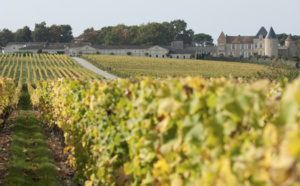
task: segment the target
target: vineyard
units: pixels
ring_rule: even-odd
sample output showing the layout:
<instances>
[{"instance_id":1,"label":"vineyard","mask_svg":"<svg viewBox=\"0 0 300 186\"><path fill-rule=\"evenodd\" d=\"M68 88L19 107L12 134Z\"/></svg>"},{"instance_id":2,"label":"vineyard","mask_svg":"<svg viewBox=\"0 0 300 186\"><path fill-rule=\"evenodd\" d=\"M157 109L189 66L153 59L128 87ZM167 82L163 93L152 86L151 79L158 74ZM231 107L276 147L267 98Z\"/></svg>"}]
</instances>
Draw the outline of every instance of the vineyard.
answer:
<instances>
[{"instance_id":1,"label":"vineyard","mask_svg":"<svg viewBox=\"0 0 300 186\"><path fill-rule=\"evenodd\" d=\"M300 184L300 150L299 146L300 138L300 77L290 84L285 78L279 81L260 80L256 81L239 78L230 78L180 77L164 78L144 77L110 80L106 80L76 64L72 59L64 55L24 55L16 54L11 56L5 55L0 56L0 79L0 124L4 123L7 117L18 103L23 85L27 86L32 106L37 112L38 120L52 129L57 129L62 132L65 146L64 152L70 154L68 161L76 170L76 182L87 185L174 185L178 186L189 185L283 185ZM106 68L124 75L134 71L119 71L123 65L137 63L130 57L122 57L118 62L118 56L100 56L88 55L83 57L100 64L111 63ZM21 111L18 122L28 125L25 118L30 118L38 126L32 111ZM164 69L171 64L167 59L155 76L163 77L170 74ZM173 69L177 68L178 76L183 75L188 67L180 69L180 64L175 62ZM25 156L24 161L31 171L32 164ZM227 70L220 63L219 69L223 68L222 73L215 72L217 77ZM146 66L143 63L135 69L135 73ZM187 65L196 68L191 61L186 61ZM46 178L55 182L55 172L53 177ZM23 168L16 175L24 175ZM144 63L155 63L156 58ZM111 66L120 64L117 70ZM32 142L28 142L28 149L32 147ZM26 139L31 135L28 130ZM23 95L22 99L30 100ZM10 178L14 184L16 179ZM18 147L22 155L22 148ZM17 162L22 160L15 158ZM57 171L53 164L53 170Z\"/></svg>"},{"instance_id":2,"label":"vineyard","mask_svg":"<svg viewBox=\"0 0 300 186\"><path fill-rule=\"evenodd\" d=\"M229 77L230 74L234 77L243 77L247 78L252 77L256 72L266 70L266 67L261 65L245 63L224 62L220 61L209 61L197 60L181 59L159 58L141 57L123 56L119 56L91 55L83 55L83 58L89 61L101 69L107 70L120 77L127 77L140 75L142 76L165 77L175 77L198 76L200 75L204 77Z\"/></svg>"},{"instance_id":3,"label":"vineyard","mask_svg":"<svg viewBox=\"0 0 300 186\"><path fill-rule=\"evenodd\" d=\"M7 54L2 54L0 57L0 76L9 78L14 79L16 84L17 84L20 79L22 79L22 83L30 82L31 84L35 84L39 81L49 80L53 79L62 78L72 78L74 77L79 78L98 79L102 77L80 66L67 55L58 55L36 54L26 54L25 56L20 54L9 55Z\"/></svg>"},{"instance_id":4,"label":"vineyard","mask_svg":"<svg viewBox=\"0 0 300 186\"><path fill-rule=\"evenodd\" d=\"M299 146L300 136L299 121L300 101L300 79L287 85L286 81L271 84L267 79L248 83L242 80L220 78L207 80L200 77L192 78L173 78L162 80L147 77L135 79L118 79L110 82L102 81L61 80L39 83L32 95L37 98L32 100L39 109L41 120L51 126L57 125L64 131L67 148L72 154L70 160L73 165L77 167L78 172L77 179L81 182L85 181L86 185L225 185L289 185L293 183L299 183L300 150Z\"/></svg>"},{"instance_id":5,"label":"vineyard","mask_svg":"<svg viewBox=\"0 0 300 186\"><path fill-rule=\"evenodd\" d=\"M18 104L22 86L21 83L16 87L15 84L12 79L8 79L0 77L0 128L1 128L3 124L8 117L12 111L12 110L16 108L17 104Z\"/></svg>"}]
</instances>

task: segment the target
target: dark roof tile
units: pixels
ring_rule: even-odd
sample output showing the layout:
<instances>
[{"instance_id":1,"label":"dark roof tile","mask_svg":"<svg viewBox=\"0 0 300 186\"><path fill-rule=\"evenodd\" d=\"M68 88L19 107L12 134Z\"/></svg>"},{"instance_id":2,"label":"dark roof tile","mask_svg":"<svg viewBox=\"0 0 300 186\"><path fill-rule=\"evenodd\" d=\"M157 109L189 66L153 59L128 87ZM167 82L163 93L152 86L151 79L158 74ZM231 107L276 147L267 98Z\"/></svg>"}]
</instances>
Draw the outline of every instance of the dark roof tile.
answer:
<instances>
[{"instance_id":1,"label":"dark roof tile","mask_svg":"<svg viewBox=\"0 0 300 186\"><path fill-rule=\"evenodd\" d=\"M277 37L277 36L274 31L272 27L271 27L269 32L268 33L266 37L268 39L276 39Z\"/></svg>"},{"instance_id":2,"label":"dark roof tile","mask_svg":"<svg viewBox=\"0 0 300 186\"><path fill-rule=\"evenodd\" d=\"M258 39L260 34L261 35L262 35L264 39L268 33L266 29L264 28L266 27L261 27L258 33L256 34L255 39Z\"/></svg>"}]
</instances>

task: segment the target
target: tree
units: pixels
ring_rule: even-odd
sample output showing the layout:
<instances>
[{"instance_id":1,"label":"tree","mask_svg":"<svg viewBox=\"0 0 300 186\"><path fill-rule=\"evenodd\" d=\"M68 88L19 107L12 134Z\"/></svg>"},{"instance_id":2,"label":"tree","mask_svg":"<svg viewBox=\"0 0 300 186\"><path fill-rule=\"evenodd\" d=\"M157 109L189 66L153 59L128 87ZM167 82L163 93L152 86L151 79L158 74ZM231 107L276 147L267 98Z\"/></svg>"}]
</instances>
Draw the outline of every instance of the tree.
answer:
<instances>
[{"instance_id":1,"label":"tree","mask_svg":"<svg viewBox=\"0 0 300 186\"><path fill-rule=\"evenodd\" d=\"M193 39L194 31L192 29L186 30L187 26L187 23L183 20L175 20L170 22L173 27L173 32L175 37L176 34L180 34L182 39L185 44L191 44Z\"/></svg>"},{"instance_id":2,"label":"tree","mask_svg":"<svg viewBox=\"0 0 300 186\"><path fill-rule=\"evenodd\" d=\"M209 34L200 33L198 34L196 34L193 36L194 40L198 45L203 46L213 46L213 40L212 36L208 35Z\"/></svg>"},{"instance_id":3,"label":"tree","mask_svg":"<svg viewBox=\"0 0 300 186\"><path fill-rule=\"evenodd\" d=\"M72 27L69 25L60 25L62 31L61 36L61 42L66 42L64 43L70 42L72 41L74 37L73 36L72 31Z\"/></svg>"},{"instance_id":4,"label":"tree","mask_svg":"<svg viewBox=\"0 0 300 186\"><path fill-rule=\"evenodd\" d=\"M0 29L0 46L5 46L8 44L6 43L13 42L14 42L14 36L13 32L7 29L3 29L2 32Z\"/></svg>"},{"instance_id":5,"label":"tree","mask_svg":"<svg viewBox=\"0 0 300 186\"><path fill-rule=\"evenodd\" d=\"M171 23L167 22L163 22L162 24L163 28L164 26L165 34L167 41L166 45L170 45L172 41L173 41L175 36L176 36L176 31L175 33L174 27Z\"/></svg>"},{"instance_id":6,"label":"tree","mask_svg":"<svg viewBox=\"0 0 300 186\"><path fill-rule=\"evenodd\" d=\"M18 29L15 34L15 41L18 42L31 42L32 40L31 36L32 32L28 26L24 26L23 29Z\"/></svg>"},{"instance_id":7,"label":"tree","mask_svg":"<svg viewBox=\"0 0 300 186\"><path fill-rule=\"evenodd\" d=\"M193 41L194 31L191 29L184 31L182 35L183 42L186 44L191 45L192 41Z\"/></svg>"},{"instance_id":8,"label":"tree","mask_svg":"<svg viewBox=\"0 0 300 186\"><path fill-rule=\"evenodd\" d=\"M143 45L165 45L168 43L166 35L165 28L162 24L156 23L149 23L146 25L141 25L138 30L137 35L137 37L132 41L136 44Z\"/></svg>"},{"instance_id":9,"label":"tree","mask_svg":"<svg viewBox=\"0 0 300 186\"><path fill-rule=\"evenodd\" d=\"M93 44L96 44L98 40L98 36L100 33L100 31L95 31L93 27L89 28L86 28L88 29L84 30L83 36L84 40L84 42L89 42Z\"/></svg>"},{"instance_id":10,"label":"tree","mask_svg":"<svg viewBox=\"0 0 300 186\"><path fill-rule=\"evenodd\" d=\"M170 22L173 27L174 31L175 31L175 35L178 34L183 34L184 31L186 31L187 25L187 23L183 20L177 19L179 20L175 20Z\"/></svg>"},{"instance_id":11,"label":"tree","mask_svg":"<svg viewBox=\"0 0 300 186\"><path fill-rule=\"evenodd\" d=\"M279 42L280 46L285 46L285 41L288 36L287 34L283 33L281 34L277 34L278 40L278 44Z\"/></svg>"},{"instance_id":12,"label":"tree","mask_svg":"<svg viewBox=\"0 0 300 186\"><path fill-rule=\"evenodd\" d=\"M62 36L62 30L60 26L53 24L55 25L52 25L49 29L49 41L52 42L56 43L57 42L61 42Z\"/></svg>"},{"instance_id":13,"label":"tree","mask_svg":"<svg viewBox=\"0 0 300 186\"><path fill-rule=\"evenodd\" d=\"M35 24L35 29L32 35L33 41L38 42L45 42L49 40L49 29L50 28L46 27L46 23L44 22L39 23L41 24Z\"/></svg>"},{"instance_id":14,"label":"tree","mask_svg":"<svg viewBox=\"0 0 300 186\"><path fill-rule=\"evenodd\" d=\"M105 44L106 42L107 36L110 31L111 33L111 31L113 27L109 26L110 27L104 27L102 28L100 34L99 32L97 44Z\"/></svg>"}]
</instances>

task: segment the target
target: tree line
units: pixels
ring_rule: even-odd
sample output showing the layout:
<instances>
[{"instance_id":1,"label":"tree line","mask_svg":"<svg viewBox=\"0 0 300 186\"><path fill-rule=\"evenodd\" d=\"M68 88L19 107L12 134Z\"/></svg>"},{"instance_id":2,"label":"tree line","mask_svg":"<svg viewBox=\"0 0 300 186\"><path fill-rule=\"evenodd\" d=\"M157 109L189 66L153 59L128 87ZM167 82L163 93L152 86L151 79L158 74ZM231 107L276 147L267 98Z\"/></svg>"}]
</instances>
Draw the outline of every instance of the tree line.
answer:
<instances>
[{"instance_id":1,"label":"tree line","mask_svg":"<svg viewBox=\"0 0 300 186\"><path fill-rule=\"evenodd\" d=\"M33 31L27 26L22 27L24 28L19 29L15 32L13 32L7 28L0 30L0 46L5 46L9 42L71 42L74 38L72 32L72 27L69 25L57 25L53 24L52 26L48 27L46 26L46 22L42 22L38 24L35 24L35 27Z\"/></svg>"},{"instance_id":2,"label":"tree line","mask_svg":"<svg viewBox=\"0 0 300 186\"><path fill-rule=\"evenodd\" d=\"M170 45L177 34L181 40L183 40L185 45L190 45L194 43L201 46L214 46L212 36L203 33L195 34L192 29L187 29L187 23L183 20L180 19L169 22L158 23L154 22L139 25L129 26L122 24L115 26L104 27L99 30L95 30L93 27L85 29L83 33L79 36L81 42L88 42L92 44L107 45ZM7 28L0 30L0 46L5 46L9 42L70 42L74 40L72 32L72 27L69 25L57 25L53 24L49 28L44 21L40 23L36 24L34 30L31 30L27 25L15 32L13 32Z\"/></svg>"},{"instance_id":3,"label":"tree line","mask_svg":"<svg viewBox=\"0 0 300 186\"><path fill-rule=\"evenodd\" d=\"M183 20L173 20L175 21L158 23L154 22L138 25L140 26L128 26L124 24L120 24L116 26L112 26L104 27L100 30L96 30L92 27L85 30L83 34L80 37L83 42L89 42L93 44L108 45L170 45L174 39L177 34L179 37L186 45L191 45L194 41L197 45L206 46L213 46L213 41L212 36L202 33L198 34L194 34L194 31L191 29L187 29L187 23Z\"/></svg>"}]
</instances>

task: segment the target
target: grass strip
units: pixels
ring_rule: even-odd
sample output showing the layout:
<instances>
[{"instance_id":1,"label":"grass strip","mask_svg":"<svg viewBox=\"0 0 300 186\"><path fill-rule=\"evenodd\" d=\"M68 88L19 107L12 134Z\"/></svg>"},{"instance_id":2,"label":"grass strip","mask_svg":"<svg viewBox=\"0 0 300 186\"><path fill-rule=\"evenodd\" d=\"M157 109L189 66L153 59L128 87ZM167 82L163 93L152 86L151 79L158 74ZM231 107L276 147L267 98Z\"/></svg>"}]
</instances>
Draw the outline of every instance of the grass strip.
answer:
<instances>
[{"instance_id":1,"label":"grass strip","mask_svg":"<svg viewBox=\"0 0 300 186\"><path fill-rule=\"evenodd\" d=\"M8 163L9 174L5 181L7 185L57 185L57 171L53 159L48 150L48 146L45 137L39 124L36 118L31 110L20 110L19 114L13 127L13 138L12 143L10 148L11 150L9 158L9 165ZM28 95L27 87L23 87L22 97L21 98L19 107L24 109L31 108L25 105L29 103L25 100Z\"/></svg>"}]
</instances>

